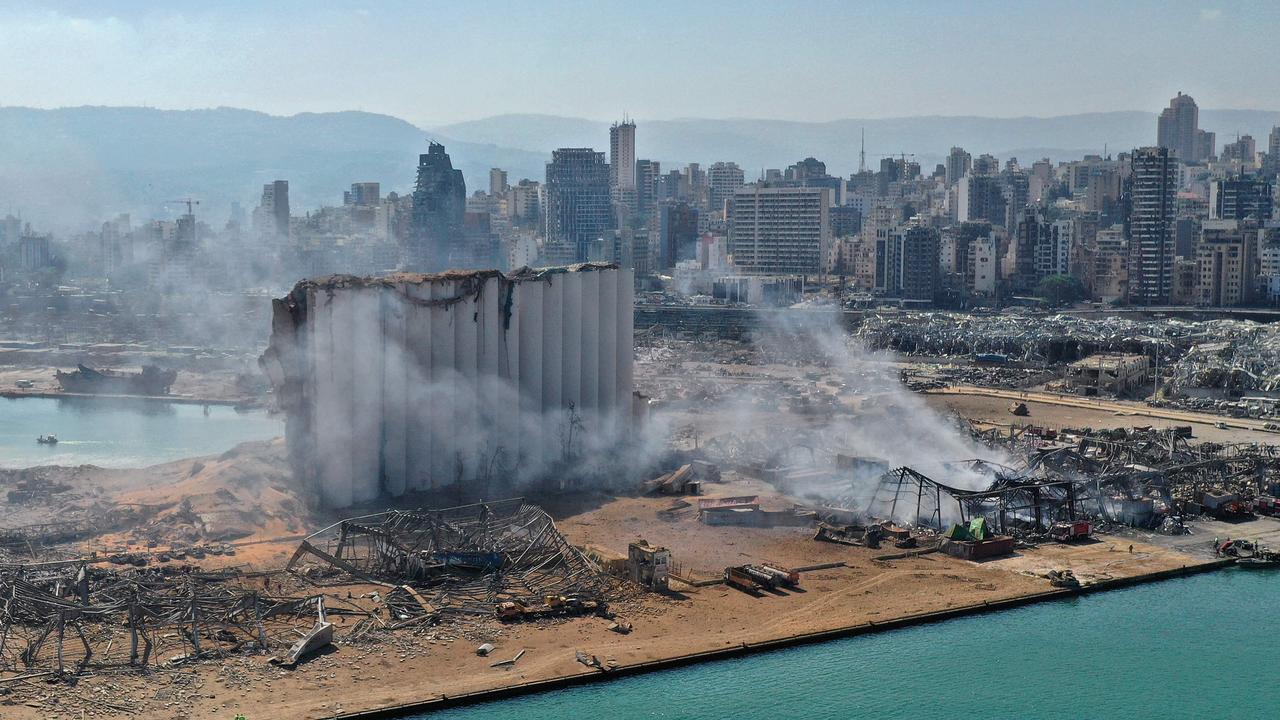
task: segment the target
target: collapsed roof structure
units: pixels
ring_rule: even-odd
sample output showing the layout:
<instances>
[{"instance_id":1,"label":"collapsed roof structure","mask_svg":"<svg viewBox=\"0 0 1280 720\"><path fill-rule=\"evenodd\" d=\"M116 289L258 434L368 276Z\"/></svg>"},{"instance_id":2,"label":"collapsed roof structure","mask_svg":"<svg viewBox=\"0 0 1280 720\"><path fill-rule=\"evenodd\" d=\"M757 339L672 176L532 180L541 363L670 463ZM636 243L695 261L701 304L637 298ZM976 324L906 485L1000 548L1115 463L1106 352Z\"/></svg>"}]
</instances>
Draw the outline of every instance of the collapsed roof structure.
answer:
<instances>
[{"instance_id":1,"label":"collapsed roof structure","mask_svg":"<svg viewBox=\"0 0 1280 720\"><path fill-rule=\"evenodd\" d=\"M392 511L347 519L305 538L287 565L287 570L304 573L311 568L346 579L395 586L421 601L415 613L492 615L496 603L511 601L541 601L544 597L568 595L598 598L604 595L610 581L597 565L563 537L548 514L540 508L518 498L438 510Z\"/></svg>"},{"instance_id":2,"label":"collapsed roof structure","mask_svg":"<svg viewBox=\"0 0 1280 720\"><path fill-rule=\"evenodd\" d=\"M1053 523L1089 518L1111 523L1152 527L1169 515L1195 514L1205 497L1259 498L1273 496L1280 488L1280 447L1254 444L1191 443L1175 429L1056 430L1021 425L1005 433L975 429L974 438L1012 453L1021 460L1017 468L980 460L946 464L947 472L970 478L986 476L985 487L960 487L955 483L936 479L908 467L891 468L876 480L869 495L856 492L835 497L834 504L940 531L952 522L984 518L997 532L1015 534L1045 532Z\"/></svg>"}]
</instances>

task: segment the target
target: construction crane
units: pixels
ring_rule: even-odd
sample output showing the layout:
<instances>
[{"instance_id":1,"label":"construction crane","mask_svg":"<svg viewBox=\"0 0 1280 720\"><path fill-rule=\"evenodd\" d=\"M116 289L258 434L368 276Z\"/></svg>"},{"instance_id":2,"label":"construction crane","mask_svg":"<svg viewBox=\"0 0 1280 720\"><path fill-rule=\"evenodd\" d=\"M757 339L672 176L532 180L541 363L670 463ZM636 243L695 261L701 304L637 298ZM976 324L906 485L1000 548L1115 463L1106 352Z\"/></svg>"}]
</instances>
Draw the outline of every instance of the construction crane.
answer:
<instances>
[{"instance_id":1,"label":"construction crane","mask_svg":"<svg viewBox=\"0 0 1280 720\"><path fill-rule=\"evenodd\" d=\"M184 203L187 207L187 215L193 215L193 205L200 205L200 201L188 197L188 198L166 201L172 203Z\"/></svg>"},{"instance_id":2,"label":"construction crane","mask_svg":"<svg viewBox=\"0 0 1280 720\"><path fill-rule=\"evenodd\" d=\"M892 159L897 158L905 165L907 158L916 159L916 153L894 152L886 152L868 151L864 149L860 151L860 162L865 168L865 156L869 153L875 156L877 155L882 158Z\"/></svg>"}]
</instances>

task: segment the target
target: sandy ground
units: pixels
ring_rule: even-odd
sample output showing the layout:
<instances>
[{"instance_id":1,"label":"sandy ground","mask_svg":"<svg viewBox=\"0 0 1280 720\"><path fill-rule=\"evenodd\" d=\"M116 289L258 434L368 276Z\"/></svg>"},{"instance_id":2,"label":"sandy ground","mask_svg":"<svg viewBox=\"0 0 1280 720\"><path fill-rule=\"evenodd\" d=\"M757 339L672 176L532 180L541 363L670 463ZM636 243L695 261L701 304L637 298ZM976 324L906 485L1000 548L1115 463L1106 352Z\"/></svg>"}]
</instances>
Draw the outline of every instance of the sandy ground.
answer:
<instances>
[{"instance_id":1,"label":"sandy ground","mask_svg":"<svg viewBox=\"0 0 1280 720\"><path fill-rule=\"evenodd\" d=\"M241 549L234 556L211 558L204 564L276 567L282 565L299 537L333 519L309 509L291 479L283 438L268 441L244 443L222 455L172 462L141 469L106 469L87 465L72 467L46 467L0 471L0 528L17 528L48 523L80 527L89 537L58 550L80 556L159 551L209 544L229 544ZM34 487L49 490L29 498L8 497L9 490ZM11 549L6 559L15 562L33 559Z\"/></svg>"},{"instance_id":2,"label":"sandy ground","mask_svg":"<svg viewBox=\"0 0 1280 720\"><path fill-rule=\"evenodd\" d=\"M1030 424L1053 428L1075 427L1114 428L1140 425L1158 428L1193 425L1194 441L1280 443L1280 435L1261 430L1262 422L1180 411L1153 410L1140 403L1091 398L1085 399L1031 392L1023 393L1016 391L1005 392L982 389L969 394L943 393L928 393L923 396L929 405L946 413L956 413L969 419L1007 426L1011 423ZM1030 415L1017 418L1009 412L1009 406L1014 400L1027 403ZM1152 417L1143 413L1148 411L1175 414L1174 418ZM1226 425L1226 430L1215 427L1219 423Z\"/></svg>"}]
</instances>

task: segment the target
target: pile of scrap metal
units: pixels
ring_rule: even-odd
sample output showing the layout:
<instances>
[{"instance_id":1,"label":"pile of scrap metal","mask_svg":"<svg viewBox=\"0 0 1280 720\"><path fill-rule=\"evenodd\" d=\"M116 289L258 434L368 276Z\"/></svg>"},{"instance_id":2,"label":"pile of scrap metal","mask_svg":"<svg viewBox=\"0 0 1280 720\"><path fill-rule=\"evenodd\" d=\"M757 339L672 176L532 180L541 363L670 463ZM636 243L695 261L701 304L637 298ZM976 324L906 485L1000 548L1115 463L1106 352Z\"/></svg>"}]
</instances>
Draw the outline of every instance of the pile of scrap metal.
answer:
<instances>
[{"instance_id":1,"label":"pile of scrap metal","mask_svg":"<svg viewBox=\"0 0 1280 720\"><path fill-rule=\"evenodd\" d=\"M1209 388L1233 391L1272 391L1280 389L1280 330L1271 325L1251 325L1226 324L1223 332L1210 340L1193 346L1168 370L1174 389Z\"/></svg>"},{"instance_id":2,"label":"pile of scrap metal","mask_svg":"<svg viewBox=\"0 0 1280 720\"><path fill-rule=\"evenodd\" d=\"M1070 568L1061 570L1049 570L1047 574L1047 579L1049 579L1051 586L1058 588L1071 589L1077 589L1081 587L1081 583Z\"/></svg>"},{"instance_id":3,"label":"pile of scrap metal","mask_svg":"<svg viewBox=\"0 0 1280 720\"><path fill-rule=\"evenodd\" d=\"M1087 318L1064 314L1036 317L1032 323L1022 314L985 315L941 313L870 314L854 328L854 334L872 349L888 349L911 355L972 358L980 363L986 358L1043 363L1068 363L1098 352L1146 355L1158 359L1168 370L1161 375L1174 394L1193 389L1214 389L1235 392L1280 390L1280 327L1241 320L1184 321L1172 319Z\"/></svg>"},{"instance_id":4,"label":"pile of scrap metal","mask_svg":"<svg viewBox=\"0 0 1280 720\"><path fill-rule=\"evenodd\" d=\"M843 525L830 525L826 523L820 523L814 537L814 540L854 546L864 546L870 548L878 548L884 533L881 525L859 525L855 524Z\"/></svg>"},{"instance_id":5,"label":"pile of scrap metal","mask_svg":"<svg viewBox=\"0 0 1280 720\"><path fill-rule=\"evenodd\" d=\"M874 349L890 349L901 353L935 356L956 356L1003 355L1015 361L1069 362L1099 351L1150 354L1158 349L1164 355L1178 353L1199 341L1213 338L1221 329L1220 325L1172 320L1136 320L1116 317L1086 318L1063 314L1035 317L1034 323L1024 314L981 315L964 313L923 312L874 314L868 316L854 328L854 334ZM1242 326L1257 326L1253 323L1238 323Z\"/></svg>"},{"instance_id":6,"label":"pile of scrap metal","mask_svg":"<svg viewBox=\"0 0 1280 720\"><path fill-rule=\"evenodd\" d=\"M725 584L755 595L761 589L775 591L785 588L799 588L799 576L797 572L773 563L749 564L727 567L723 575Z\"/></svg>"},{"instance_id":7,"label":"pile of scrap metal","mask_svg":"<svg viewBox=\"0 0 1280 720\"><path fill-rule=\"evenodd\" d=\"M0 568L0 677L4 673L68 675L87 670L143 669L149 666L170 665L248 652L262 653L290 647L312 622L320 607L319 596L292 597L272 595L246 587L237 573L205 573L193 568L115 571L95 568L80 560ZM319 646L314 641L294 655L305 654ZM341 611L369 615L355 606Z\"/></svg>"},{"instance_id":8,"label":"pile of scrap metal","mask_svg":"<svg viewBox=\"0 0 1280 720\"><path fill-rule=\"evenodd\" d=\"M316 581L371 583L388 587L405 601L398 606L408 622L437 621L448 615L497 615L503 617L521 613L515 608L558 614L571 610L598 611L614 582L595 562L565 539L545 510L517 498L445 509L386 512L343 520L304 539L285 569Z\"/></svg>"}]
</instances>

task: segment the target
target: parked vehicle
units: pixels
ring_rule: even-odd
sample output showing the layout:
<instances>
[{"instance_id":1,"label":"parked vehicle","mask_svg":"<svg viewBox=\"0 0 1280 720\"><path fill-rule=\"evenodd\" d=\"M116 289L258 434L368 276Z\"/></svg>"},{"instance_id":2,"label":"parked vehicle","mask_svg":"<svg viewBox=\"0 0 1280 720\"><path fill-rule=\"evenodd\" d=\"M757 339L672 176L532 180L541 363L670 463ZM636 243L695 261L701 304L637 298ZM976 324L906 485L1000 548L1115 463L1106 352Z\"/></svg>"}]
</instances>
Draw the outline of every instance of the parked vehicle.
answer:
<instances>
[{"instance_id":1,"label":"parked vehicle","mask_svg":"<svg viewBox=\"0 0 1280 720\"><path fill-rule=\"evenodd\" d=\"M1049 536L1056 541L1065 543L1079 540L1088 539L1091 535L1091 523L1085 519L1080 521L1064 522L1055 523L1049 530Z\"/></svg>"}]
</instances>

